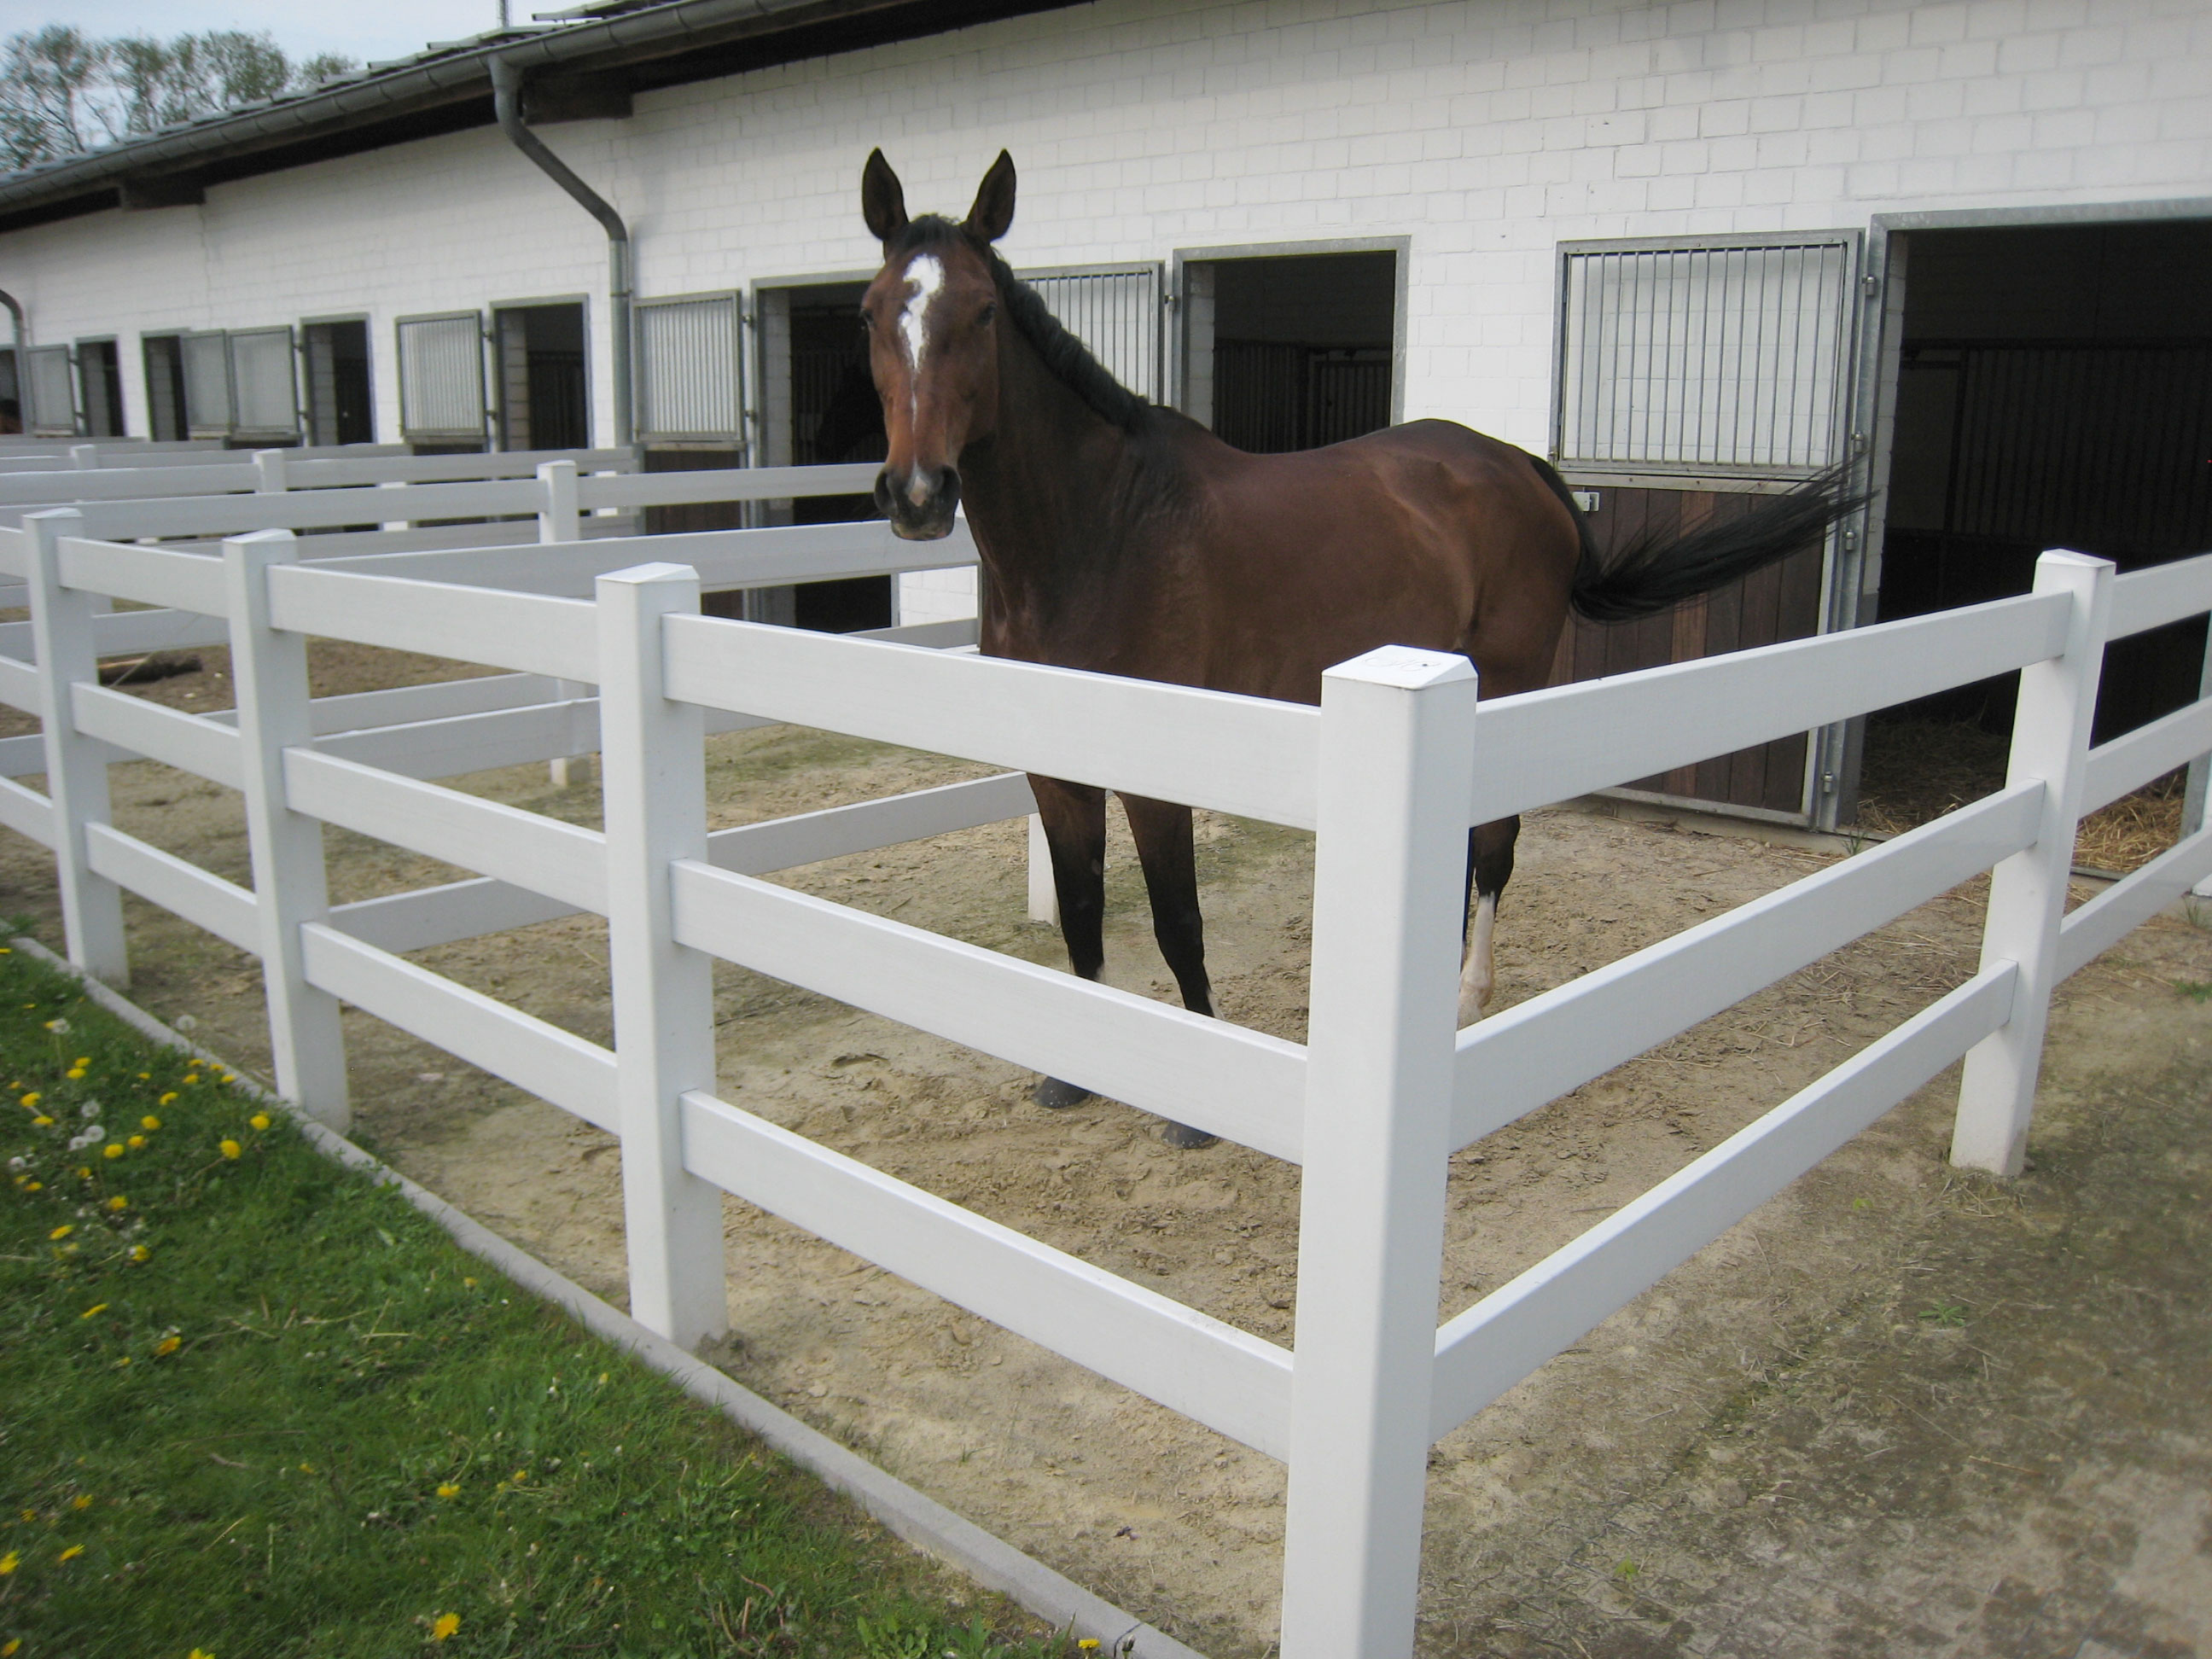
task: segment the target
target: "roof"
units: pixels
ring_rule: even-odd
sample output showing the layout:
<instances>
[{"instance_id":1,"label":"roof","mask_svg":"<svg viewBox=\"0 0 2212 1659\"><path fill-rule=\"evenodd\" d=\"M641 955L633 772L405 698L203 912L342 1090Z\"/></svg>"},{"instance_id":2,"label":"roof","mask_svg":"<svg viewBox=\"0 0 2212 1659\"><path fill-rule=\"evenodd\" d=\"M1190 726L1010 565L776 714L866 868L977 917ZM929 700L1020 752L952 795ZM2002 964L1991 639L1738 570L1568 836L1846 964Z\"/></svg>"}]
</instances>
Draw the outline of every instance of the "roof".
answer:
<instances>
[{"instance_id":1,"label":"roof","mask_svg":"<svg viewBox=\"0 0 2212 1659\"><path fill-rule=\"evenodd\" d=\"M537 24L428 46L422 52L330 78L309 90L258 101L0 177L0 232L118 207L149 208L198 203L210 185L495 122L489 62L503 55L526 73L525 116L535 125L567 119L626 118L635 93L954 30L1003 17L1057 9L1070 0L596 0L568 10L542 14Z\"/></svg>"}]
</instances>

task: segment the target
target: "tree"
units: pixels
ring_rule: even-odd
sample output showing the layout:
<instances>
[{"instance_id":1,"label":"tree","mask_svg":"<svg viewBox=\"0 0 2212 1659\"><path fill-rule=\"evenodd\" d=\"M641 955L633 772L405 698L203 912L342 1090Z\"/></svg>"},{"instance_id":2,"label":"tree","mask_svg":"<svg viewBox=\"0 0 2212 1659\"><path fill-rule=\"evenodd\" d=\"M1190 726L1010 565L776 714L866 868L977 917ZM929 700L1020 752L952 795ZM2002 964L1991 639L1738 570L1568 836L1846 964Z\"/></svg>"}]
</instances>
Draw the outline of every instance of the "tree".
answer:
<instances>
[{"instance_id":1,"label":"tree","mask_svg":"<svg viewBox=\"0 0 2212 1659\"><path fill-rule=\"evenodd\" d=\"M64 25L9 36L0 58L0 166L18 169L272 96L305 91L319 82L354 67L344 58L322 54L295 65L270 34L223 30L181 34L167 41L141 36L100 41Z\"/></svg>"}]
</instances>

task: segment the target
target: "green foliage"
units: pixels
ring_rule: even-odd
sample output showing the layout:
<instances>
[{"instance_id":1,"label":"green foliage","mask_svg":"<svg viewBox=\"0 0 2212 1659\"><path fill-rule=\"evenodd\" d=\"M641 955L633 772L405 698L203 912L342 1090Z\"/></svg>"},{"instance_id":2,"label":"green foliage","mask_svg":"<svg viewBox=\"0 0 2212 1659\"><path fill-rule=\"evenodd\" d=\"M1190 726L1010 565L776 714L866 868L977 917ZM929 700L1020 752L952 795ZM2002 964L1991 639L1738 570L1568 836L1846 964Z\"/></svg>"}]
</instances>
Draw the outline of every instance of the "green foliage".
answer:
<instances>
[{"instance_id":1,"label":"green foliage","mask_svg":"<svg viewBox=\"0 0 2212 1659\"><path fill-rule=\"evenodd\" d=\"M960 1625L928 1600L931 1571L729 1425L468 1257L393 1191L329 1163L216 1069L147 1043L83 999L74 983L9 952L0 961L0 1143L9 1180L0 1194L0 1650L20 1638L20 1657L210 1654L368 1659L430 1646L452 1655L804 1656L1006 1659L1062 1652L1055 1641L1006 1645L978 1618Z\"/></svg>"},{"instance_id":2,"label":"green foliage","mask_svg":"<svg viewBox=\"0 0 2212 1659\"><path fill-rule=\"evenodd\" d=\"M2181 996L2194 1002L2203 1003L2212 998L2212 982L2181 979L2172 981L2173 989Z\"/></svg>"},{"instance_id":3,"label":"green foliage","mask_svg":"<svg viewBox=\"0 0 2212 1659\"><path fill-rule=\"evenodd\" d=\"M34 165L260 100L308 89L319 81L353 67L346 59L321 54L295 65L269 33L218 29L163 40L144 36L100 40L64 25L10 35L0 54L0 166L14 168Z\"/></svg>"}]
</instances>

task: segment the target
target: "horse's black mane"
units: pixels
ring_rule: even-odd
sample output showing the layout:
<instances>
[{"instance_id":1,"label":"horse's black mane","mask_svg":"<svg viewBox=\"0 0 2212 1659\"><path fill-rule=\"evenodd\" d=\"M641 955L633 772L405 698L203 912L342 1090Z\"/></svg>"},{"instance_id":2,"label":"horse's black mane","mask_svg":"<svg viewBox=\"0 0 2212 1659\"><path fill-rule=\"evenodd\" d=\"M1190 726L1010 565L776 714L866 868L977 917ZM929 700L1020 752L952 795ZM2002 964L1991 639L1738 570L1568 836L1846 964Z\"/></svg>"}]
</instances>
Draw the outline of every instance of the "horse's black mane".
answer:
<instances>
[{"instance_id":1,"label":"horse's black mane","mask_svg":"<svg viewBox=\"0 0 2212 1659\"><path fill-rule=\"evenodd\" d=\"M1052 374L1095 412L1113 425L1133 432L1141 427L1154 407L1146 399L1120 385L1075 336L1054 317L1036 292L1020 280L991 246L968 234L962 226L940 216L927 215L911 220L886 252L894 258L958 240L986 259L1009 319Z\"/></svg>"}]
</instances>

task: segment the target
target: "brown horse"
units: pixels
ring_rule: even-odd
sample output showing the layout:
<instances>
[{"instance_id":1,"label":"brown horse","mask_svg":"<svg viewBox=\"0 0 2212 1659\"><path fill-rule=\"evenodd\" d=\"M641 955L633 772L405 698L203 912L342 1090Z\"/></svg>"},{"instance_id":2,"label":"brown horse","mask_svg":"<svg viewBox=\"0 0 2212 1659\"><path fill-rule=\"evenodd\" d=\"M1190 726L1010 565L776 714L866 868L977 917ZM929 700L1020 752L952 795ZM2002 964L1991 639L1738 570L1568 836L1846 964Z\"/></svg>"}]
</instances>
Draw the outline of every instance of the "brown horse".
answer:
<instances>
[{"instance_id":1,"label":"brown horse","mask_svg":"<svg viewBox=\"0 0 2212 1659\"><path fill-rule=\"evenodd\" d=\"M1851 503L1826 477L1721 527L1638 545L1602 567L1570 493L1551 466L1519 449L1446 421L1420 421L1305 453L1249 455L1118 386L992 249L1014 218L1016 170L1002 151L963 222L908 216L898 178L878 150L863 173L863 214L885 256L860 307L890 444L875 499L902 538L945 537L963 500L982 562L981 650L993 655L1283 700L1318 702L1324 669L1387 643L1465 653L1477 665L1485 698L1543 687L1568 609L1607 621L1648 614L1753 571L1814 541ZM1188 807L1122 795L1151 897L1157 939L1188 1009L1211 1016ZM1073 969L1094 980L1103 966L1104 791L1033 776ZM1493 988L1491 927L1512 867L1518 818L1480 825L1470 833L1472 932L1461 982L1461 1023L1477 1019ZM1035 1097L1054 1108L1085 1098L1083 1087L1045 1078ZM1174 1145L1200 1146L1212 1137L1170 1124Z\"/></svg>"}]
</instances>

